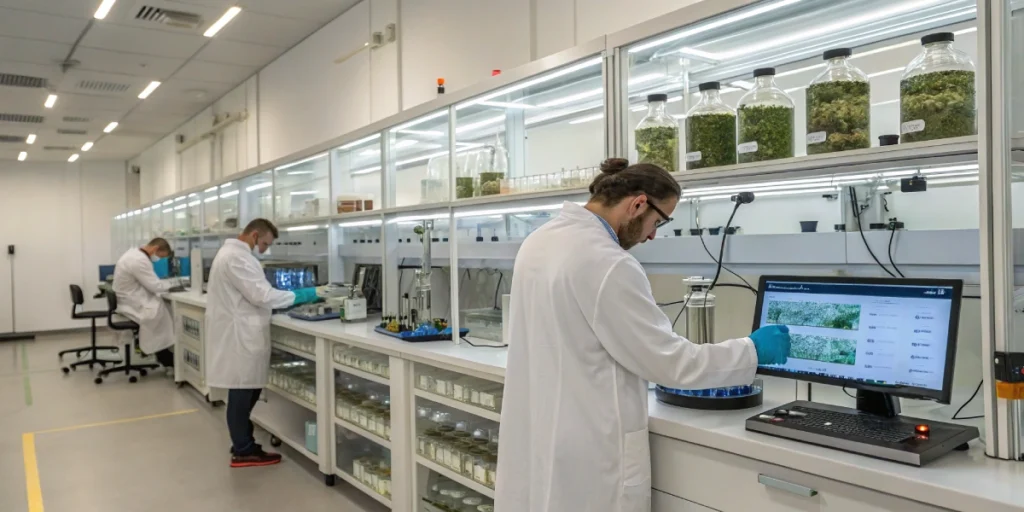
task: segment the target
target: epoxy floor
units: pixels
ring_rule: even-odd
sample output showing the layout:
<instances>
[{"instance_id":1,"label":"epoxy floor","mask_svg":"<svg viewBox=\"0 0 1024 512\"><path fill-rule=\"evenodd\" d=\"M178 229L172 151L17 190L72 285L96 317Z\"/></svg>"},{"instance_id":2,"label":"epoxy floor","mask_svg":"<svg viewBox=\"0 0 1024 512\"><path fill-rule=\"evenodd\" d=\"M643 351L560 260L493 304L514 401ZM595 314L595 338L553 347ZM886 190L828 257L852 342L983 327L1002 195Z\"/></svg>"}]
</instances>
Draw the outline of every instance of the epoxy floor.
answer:
<instances>
[{"instance_id":1,"label":"epoxy floor","mask_svg":"<svg viewBox=\"0 0 1024 512\"><path fill-rule=\"evenodd\" d=\"M312 462L282 446L285 462L271 467L230 469L223 407L213 408L188 386L178 389L162 369L131 385L123 375L112 376L100 385L93 384L93 372L84 368L65 376L61 371L57 351L89 344L88 332L37 337L34 341L0 342L0 512L224 512L228 511L277 512L308 511L355 512L383 510L381 506L338 479L335 488L325 487L322 476ZM101 333L100 344L114 344L112 334ZM31 491L34 469L38 475L38 497ZM34 445L36 464L31 464L28 445ZM257 433L267 447L265 432ZM24 434L34 433L28 443Z\"/></svg>"}]
</instances>

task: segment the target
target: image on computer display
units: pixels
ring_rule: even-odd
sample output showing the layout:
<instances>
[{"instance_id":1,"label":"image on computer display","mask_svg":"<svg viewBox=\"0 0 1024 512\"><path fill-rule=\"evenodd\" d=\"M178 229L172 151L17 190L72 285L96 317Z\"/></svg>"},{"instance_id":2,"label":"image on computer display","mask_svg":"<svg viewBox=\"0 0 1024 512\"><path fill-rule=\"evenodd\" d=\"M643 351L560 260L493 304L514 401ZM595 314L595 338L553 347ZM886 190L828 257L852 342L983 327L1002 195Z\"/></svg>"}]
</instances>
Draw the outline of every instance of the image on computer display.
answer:
<instances>
[{"instance_id":1,"label":"image on computer display","mask_svg":"<svg viewBox=\"0 0 1024 512\"><path fill-rule=\"evenodd\" d=\"M765 368L792 374L797 379L802 374L865 382L870 384L910 386L938 390L942 389L945 368L953 288L841 283L768 281L763 292L760 315L760 325L786 325L790 328L791 354L785 365L769 365Z\"/></svg>"}]
</instances>

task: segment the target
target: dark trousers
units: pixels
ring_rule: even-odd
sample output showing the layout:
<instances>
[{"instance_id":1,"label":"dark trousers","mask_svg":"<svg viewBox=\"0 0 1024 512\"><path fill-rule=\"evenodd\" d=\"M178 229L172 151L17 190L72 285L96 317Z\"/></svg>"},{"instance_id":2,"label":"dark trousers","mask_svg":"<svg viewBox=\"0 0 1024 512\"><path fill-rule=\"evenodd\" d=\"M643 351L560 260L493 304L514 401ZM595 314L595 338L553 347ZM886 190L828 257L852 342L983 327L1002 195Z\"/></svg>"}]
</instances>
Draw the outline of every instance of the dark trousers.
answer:
<instances>
[{"instance_id":1,"label":"dark trousers","mask_svg":"<svg viewBox=\"0 0 1024 512\"><path fill-rule=\"evenodd\" d=\"M251 413L259 399L262 389L228 389L228 401L226 409L227 423L232 443L232 451L234 455L239 456L252 455L259 447L254 440L254 426L250 419Z\"/></svg>"},{"instance_id":2,"label":"dark trousers","mask_svg":"<svg viewBox=\"0 0 1024 512\"><path fill-rule=\"evenodd\" d=\"M174 368L174 352L170 348L166 348L156 352L154 355L158 363L163 366L167 368Z\"/></svg>"}]
</instances>

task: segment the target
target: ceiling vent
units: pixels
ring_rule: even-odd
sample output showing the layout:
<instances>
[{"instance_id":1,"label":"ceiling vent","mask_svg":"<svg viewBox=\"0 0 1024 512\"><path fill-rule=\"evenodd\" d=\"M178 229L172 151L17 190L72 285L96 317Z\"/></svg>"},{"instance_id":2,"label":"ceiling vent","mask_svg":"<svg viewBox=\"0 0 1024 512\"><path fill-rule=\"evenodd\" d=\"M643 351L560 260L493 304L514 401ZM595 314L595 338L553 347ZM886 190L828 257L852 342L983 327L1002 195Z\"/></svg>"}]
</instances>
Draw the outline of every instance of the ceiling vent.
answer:
<instances>
[{"instance_id":1,"label":"ceiling vent","mask_svg":"<svg viewBox=\"0 0 1024 512\"><path fill-rule=\"evenodd\" d=\"M4 73L0 73L0 86L22 87L35 88L46 88L48 84L48 80L44 78L21 75Z\"/></svg>"},{"instance_id":2,"label":"ceiling vent","mask_svg":"<svg viewBox=\"0 0 1024 512\"><path fill-rule=\"evenodd\" d=\"M25 138L24 136L4 135L0 135L0 143L24 143Z\"/></svg>"},{"instance_id":3,"label":"ceiling vent","mask_svg":"<svg viewBox=\"0 0 1024 512\"><path fill-rule=\"evenodd\" d=\"M44 117L36 115L29 115L5 113L0 113L0 122L19 123L27 123L40 124L44 122Z\"/></svg>"},{"instance_id":4,"label":"ceiling vent","mask_svg":"<svg viewBox=\"0 0 1024 512\"><path fill-rule=\"evenodd\" d=\"M81 80L77 85L79 89L91 91L111 93L123 93L132 87L128 84L109 82L94 80Z\"/></svg>"},{"instance_id":5,"label":"ceiling vent","mask_svg":"<svg viewBox=\"0 0 1024 512\"><path fill-rule=\"evenodd\" d=\"M70 146L69 146L44 146L43 149L47 151L73 151L79 148Z\"/></svg>"},{"instance_id":6,"label":"ceiling vent","mask_svg":"<svg viewBox=\"0 0 1024 512\"><path fill-rule=\"evenodd\" d=\"M202 23L202 18L199 14L143 5L136 14L135 19L142 21L157 23L177 28L192 30L198 29Z\"/></svg>"},{"instance_id":7,"label":"ceiling vent","mask_svg":"<svg viewBox=\"0 0 1024 512\"><path fill-rule=\"evenodd\" d=\"M87 135L88 132L86 130L78 129L69 129L61 128L57 129L57 133L63 135Z\"/></svg>"},{"instance_id":8,"label":"ceiling vent","mask_svg":"<svg viewBox=\"0 0 1024 512\"><path fill-rule=\"evenodd\" d=\"M68 123L86 123L91 121L91 119L87 117L75 116L63 116L62 121Z\"/></svg>"}]
</instances>

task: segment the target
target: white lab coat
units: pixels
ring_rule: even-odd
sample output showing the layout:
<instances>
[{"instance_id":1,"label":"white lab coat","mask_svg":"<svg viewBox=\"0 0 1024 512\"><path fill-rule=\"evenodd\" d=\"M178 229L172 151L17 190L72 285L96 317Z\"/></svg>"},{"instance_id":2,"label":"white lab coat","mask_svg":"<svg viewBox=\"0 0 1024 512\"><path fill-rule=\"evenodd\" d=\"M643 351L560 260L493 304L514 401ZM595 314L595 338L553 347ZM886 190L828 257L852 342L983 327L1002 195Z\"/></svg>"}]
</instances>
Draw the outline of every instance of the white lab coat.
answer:
<instances>
[{"instance_id":1,"label":"white lab coat","mask_svg":"<svg viewBox=\"0 0 1024 512\"><path fill-rule=\"evenodd\" d=\"M160 294L166 293L175 285L169 281L162 281L156 274L149 256L140 249L136 248L125 252L115 265L114 277L112 288L116 294L118 306L117 313L139 324L139 344L142 351L147 354L152 354L174 345L175 340L173 320L168 307Z\"/></svg>"},{"instance_id":2,"label":"white lab coat","mask_svg":"<svg viewBox=\"0 0 1024 512\"><path fill-rule=\"evenodd\" d=\"M267 386L271 350L270 325L272 310L293 305L295 298L294 293L275 289L269 283L260 264L246 243L236 239L228 239L214 257L209 277L205 319L206 335L207 384L212 387L231 389L258 389Z\"/></svg>"},{"instance_id":3,"label":"white lab coat","mask_svg":"<svg viewBox=\"0 0 1024 512\"><path fill-rule=\"evenodd\" d=\"M504 393L496 502L496 512L647 512L650 508L651 481L648 430L648 380L680 388L705 388L749 384L755 375L757 354L750 339L729 340L715 345L695 345L674 333L669 319L657 306L642 265L615 242L595 214L574 203L566 202L560 215L526 238L515 261L511 295L510 341Z\"/></svg>"}]
</instances>

